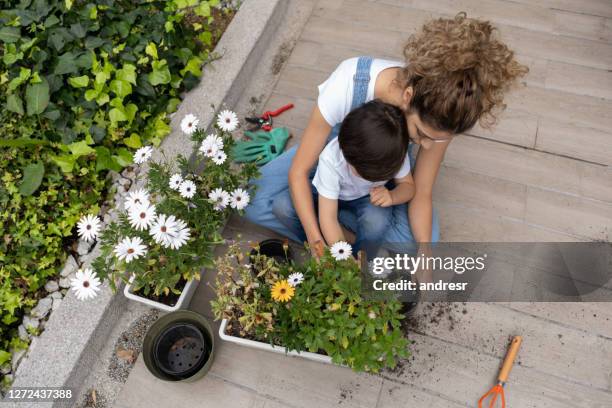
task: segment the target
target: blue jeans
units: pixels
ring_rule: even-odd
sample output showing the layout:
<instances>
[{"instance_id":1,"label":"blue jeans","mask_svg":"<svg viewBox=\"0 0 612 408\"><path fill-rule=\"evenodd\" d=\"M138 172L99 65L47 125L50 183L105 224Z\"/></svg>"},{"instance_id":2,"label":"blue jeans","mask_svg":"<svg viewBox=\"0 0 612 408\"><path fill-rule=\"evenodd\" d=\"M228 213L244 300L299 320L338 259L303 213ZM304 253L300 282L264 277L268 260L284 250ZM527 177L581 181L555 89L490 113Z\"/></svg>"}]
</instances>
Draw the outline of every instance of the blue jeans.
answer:
<instances>
[{"instance_id":1,"label":"blue jeans","mask_svg":"<svg viewBox=\"0 0 612 408\"><path fill-rule=\"evenodd\" d=\"M297 149L296 145L275 159L260 168L261 176L250 183L257 189L251 203L247 206L245 215L248 220L254 223L270 229L297 242L305 242L306 236L293 205L289 190L288 179L288 173ZM414 244L415 240L412 235L408 218L408 209L407 204L403 204L385 208L374 206L369 201L369 195L356 200L339 202L339 221L345 227L356 233L358 242L373 241L395 244L393 249L399 253L397 246L403 247L407 244ZM439 238L439 229L438 218L434 212L432 227L432 242L437 242ZM312 168L311 179L316 169ZM330 135L330 139L335 136L334 131ZM313 194L316 198L316 192L313 186Z\"/></svg>"}]
</instances>

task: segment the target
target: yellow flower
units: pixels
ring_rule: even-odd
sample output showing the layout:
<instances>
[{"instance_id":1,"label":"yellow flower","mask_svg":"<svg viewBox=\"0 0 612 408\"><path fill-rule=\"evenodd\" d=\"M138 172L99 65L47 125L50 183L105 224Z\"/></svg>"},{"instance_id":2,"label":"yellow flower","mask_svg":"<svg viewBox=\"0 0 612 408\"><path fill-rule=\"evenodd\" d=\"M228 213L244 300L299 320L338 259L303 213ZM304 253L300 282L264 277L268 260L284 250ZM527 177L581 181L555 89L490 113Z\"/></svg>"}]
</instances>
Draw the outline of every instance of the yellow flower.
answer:
<instances>
[{"instance_id":1,"label":"yellow flower","mask_svg":"<svg viewBox=\"0 0 612 408\"><path fill-rule=\"evenodd\" d=\"M277 282L276 282L272 288L271 294L273 299L280 302L284 302L288 301L293 297L295 292L295 288L290 285L287 280L282 280Z\"/></svg>"}]
</instances>

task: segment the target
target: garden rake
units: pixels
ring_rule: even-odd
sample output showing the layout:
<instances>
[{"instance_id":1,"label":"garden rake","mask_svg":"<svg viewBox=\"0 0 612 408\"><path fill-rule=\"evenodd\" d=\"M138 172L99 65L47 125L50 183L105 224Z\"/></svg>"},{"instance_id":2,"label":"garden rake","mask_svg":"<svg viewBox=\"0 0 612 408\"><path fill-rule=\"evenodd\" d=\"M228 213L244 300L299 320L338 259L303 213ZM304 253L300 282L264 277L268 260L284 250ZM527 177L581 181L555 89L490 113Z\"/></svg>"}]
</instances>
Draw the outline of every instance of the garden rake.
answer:
<instances>
[{"instance_id":1,"label":"garden rake","mask_svg":"<svg viewBox=\"0 0 612 408\"><path fill-rule=\"evenodd\" d=\"M514 336L511 343L498 376L498 383L490 389L487 393L482 396L478 402L478 407L483 408L483 403L487 397L491 396L488 408L493 408L499 396L501 400L501 407L505 408L505 402L504 387L509 375L522 342L522 336Z\"/></svg>"}]
</instances>

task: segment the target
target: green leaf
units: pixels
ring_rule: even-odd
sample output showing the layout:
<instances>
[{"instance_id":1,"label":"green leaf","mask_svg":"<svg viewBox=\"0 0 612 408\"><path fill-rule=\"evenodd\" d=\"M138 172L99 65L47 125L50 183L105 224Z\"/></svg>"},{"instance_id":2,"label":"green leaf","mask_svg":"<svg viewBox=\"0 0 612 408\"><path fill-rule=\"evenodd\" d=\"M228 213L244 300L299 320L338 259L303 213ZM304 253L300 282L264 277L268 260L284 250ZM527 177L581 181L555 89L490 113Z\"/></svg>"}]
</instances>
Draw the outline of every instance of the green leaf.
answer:
<instances>
[{"instance_id":1,"label":"green leaf","mask_svg":"<svg viewBox=\"0 0 612 408\"><path fill-rule=\"evenodd\" d=\"M78 157L95 153L95 150L89 146L88 146L86 142L82 140L82 141L71 143L68 147L73 156Z\"/></svg>"},{"instance_id":2,"label":"green leaf","mask_svg":"<svg viewBox=\"0 0 612 408\"><path fill-rule=\"evenodd\" d=\"M170 83L171 79L171 75L166 60L161 60L157 61L152 61L152 67L153 71L148 75L148 79L150 83L154 86L161 84L166 84Z\"/></svg>"},{"instance_id":3,"label":"green leaf","mask_svg":"<svg viewBox=\"0 0 612 408\"><path fill-rule=\"evenodd\" d=\"M66 10L70 10L71 9L73 4L73 0L65 0L65 4Z\"/></svg>"},{"instance_id":4,"label":"green leaf","mask_svg":"<svg viewBox=\"0 0 612 408\"><path fill-rule=\"evenodd\" d=\"M68 80L69 84L75 88L81 88L86 87L89 83L89 78L86 74L78 77L72 77L68 78Z\"/></svg>"},{"instance_id":5,"label":"green leaf","mask_svg":"<svg viewBox=\"0 0 612 408\"><path fill-rule=\"evenodd\" d=\"M184 76L186 72L190 72L194 75L198 77L202 75L201 69L202 61L200 58L196 57L192 57L188 62L185 67L185 68L180 71L181 75Z\"/></svg>"},{"instance_id":6,"label":"green leaf","mask_svg":"<svg viewBox=\"0 0 612 408\"><path fill-rule=\"evenodd\" d=\"M112 158L109 149L103 146L99 146L95 148L96 154L96 170L97 172L108 169L116 171L121 171L122 167L117 161Z\"/></svg>"},{"instance_id":7,"label":"green leaf","mask_svg":"<svg viewBox=\"0 0 612 408\"><path fill-rule=\"evenodd\" d=\"M194 10L196 14L202 17L206 17L210 16L211 13L210 6L207 2L200 2L200 3Z\"/></svg>"},{"instance_id":8,"label":"green leaf","mask_svg":"<svg viewBox=\"0 0 612 408\"><path fill-rule=\"evenodd\" d=\"M86 31L84 27L79 23L75 23L70 26L70 32L80 39L85 37L86 35Z\"/></svg>"},{"instance_id":9,"label":"green leaf","mask_svg":"<svg viewBox=\"0 0 612 408\"><path fill-rule=\"evenodd\" d=\"M46 79L42 78L42 82L34 84L27 85L25 96L28 116L39 114L43 112L47 106L49 102L49 87L48 83Z\"/></svg>"},{"instance_id":10,"label":"green leaf","mask_svg":"<svg viewBox=\"0 0 612 408\"><path fill-rule=\"evenodd\" d=\"M104 104L108 103L109 99L110 99L108 93L101 93L96 99L96 103L100 106L104 105Z\"/></svg>"},{"instance_id":11,"label":"green leaf","mask_svg":"<svg viewBox=\"0 0 612 408\"><path fill-rule=\"evenodd\" d=\"M50 156L51 160L57 165L59 166L63 173L71 173L73 169L76 162L76 157L69 155L65 155L54 156Z\"/></svg>"},{"instance_id":12,"label":"green leaf","mask_svg":"<svg viewBox=\"0 0 612 408\"><path fill-rule=\"evenodd\" d=\"M116 71L115 77L120 80L126 81L134 85L137 84L136 80L137 76L136 75L136 67L131 64L124 64L122 68Z\"/></svg>"},{"instance_id":13,"label":"green leaf","mask_svg":"<svg viewBox=\"0 0 612 408\"><path fill-rule=\"evenodd\" d=\"M20 33L20 29L16 27L3 27L0 31L0 41L2 41L5 43L14 43L18 41L21 37Z\"/></svg>"},{"instance_id":14,"label":"green leaf","mask_svg":"<svg viewBox=\"0 0 612 408\"><path fill-rule=\"evenodd\" d=\"M99 93L97 90L93 89L89 89L85 92L84 96L87 101L91 101L97 98L99 94Z\"/></svg>"},{"instance_id":15,"label":"green leaf","mask_svg":"<svg viewBox=\"0 0 612 408\"><path fill-rule=\"evenodd\" d=\"M31 70L28 68L21 67L19 75L11 80L8 85L9 92L14 90L29 79L31 74Z\"/></svg>"},{"instance_id":16,"label":"green leaf","mask_svg":"<svg viewBox=\"0 0 612 408\"><path fill-rule=\"evenodd\" d=\"M22 196L29 196L33 194L38 188L42 182L45 171L44 165L41 161L27 166L23 170L23 178L19 188L19 191Z\"/></svg>"},{"instance_id":17,"label":"green leaf","mask_svg":"<svg viewBox=\"0 0 612 408\"><path fill-rule=\"evenodd\" d=\"M117 155L113 155L113 159L114 158L117 160L118 164L124 167L128 165L132 164L132 160L133 156L131 152L125 148L120 148L116 150Z\"/></svg>"},{"instance_id":18,"label":"green leaf","mask_svg":"<svg viewBox=\"0 0 612 408\"><path fill-rule=\"evenodd\" d=\"M128 95L132 93L132 88L130 83L126 81L118 79L114 79L116 80L111 81L109 88L113 92L120 98L124 98Z\"/></svg>"},{"instance_id":19,"label":"green leaf","mask_svg":"<svg viewBox=\"0 0 612 408\"><path fill-rule=\"evenodd\" d=\"M158 59L158 56L156 44L152 42L150 42L145 48L145 53L150 56L156 60Z\"/></svg>"},{"instance_id":20,"label":"green leaf","mask_svg":"<svg viewBox=\"0 0 612 408\"><path fill-rule=\"evenodd\" d=\"M45 28L49 28L55 25L60 22L59 18L52 14L53 15L48 16L44 22L44 26Z\"/></svg>"},{"instance_id":21,"label":"green leaf","mask_svg":"<svg viewBox=\"0 0 612 408\"><path fill-rule=\"evenodd\" d=\"M114 108L109 111L109 117L112 123L114 124L121 121L125 121L128 119L125 113L122 109Z\"/></svg>"},{"instance_id":22,"label":"green leaf","mask_svg":"<svg viewBox=\"0 0 612 408\"><path fill-rule=\"evenodd\" d=\"M0 365L2 365L10 361L11 359L11 353L10 353L5 350L0 350Z\"/></svg>"},{"instance_id":23,"label":"green leaf","mask_svg":"<svg viewBox=\"0 0 612 408\"><path fill-rule=\"evenodd\" d=\"M7 101L7 109L12 112L16 113L20 115L24 115L24 111L22 99L17 95L16 94L12 94L8 96Z\"/></svg>"},{"instance_id":24,"label":"green leaf","mask_svg":"<svg viewBox=\"0 0 612 408\"><path fill-rule=\"evenodd\" d=\"M142 145L139 135L135 133L133 133L127 138L123 138L123 142L125 145L134 149L140 148Z\"/></svg>"},{"instance_id":25,"label":"green leaf","mask_svg":"<svg viewBox=\"0 0 612 408\"><path fill-rule=\"evenodd\" d=\"M7 44L5 48L3 57L2 58L3 62L8 66L10 66L16 62L22 59L24 55L22 51L17 52L17 47L13 44Z\"/></svg>"},{"instance_id":26,"label":"green leaf","mask_svg":"<svg viewBox=\"0 0 612 408\"><path fill-rule=\"evenodd\" d=\"M78 71L78 67L74 62L76 55L71 52L67 52L58 57L58 62L54 70L54 74L58 75L70 73L74 73Z\"/></svg>"}]
</instances>

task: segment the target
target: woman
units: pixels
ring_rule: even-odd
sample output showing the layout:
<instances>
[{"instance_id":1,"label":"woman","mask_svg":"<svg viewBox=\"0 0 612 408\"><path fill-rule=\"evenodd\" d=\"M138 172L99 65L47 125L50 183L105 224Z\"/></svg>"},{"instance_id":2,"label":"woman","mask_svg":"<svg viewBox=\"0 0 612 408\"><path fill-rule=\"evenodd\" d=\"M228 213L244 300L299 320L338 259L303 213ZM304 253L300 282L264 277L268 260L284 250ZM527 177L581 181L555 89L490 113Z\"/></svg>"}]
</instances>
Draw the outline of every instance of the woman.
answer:
<instances>
[{"instance_id":1,"label":"woman","mask_svg":"<svg viewBox=\"0 0 612 408\"><path fill-rule=\"evenodd\" d=\"M455 135L467 131L479 121L485 127L494 124L496 111L504 108L503 96L516 80L527 73L527 68L517 62L512 51L495 37L493 28L490 22L467 18L464 12L451 19L437 19L426 23L418 33L410 37L404 49L405 63L362 57L343 61L336 70L319 88L319 96L299 147L291 149L261 168L262 177L254 182L258 188L254 202L247 209L246 215L249 220L298 241L307 241L313 249L325 242L320 230L314 203L311 180L319 155L329 140L337 135L338 126L351 110L369 100L378 99L401 108L406 116L411 142L419 146L416 159L412 166L416 192L410 203L393 207L391 227L385 233L385 241L392 243L413 243L425 251L425 244L439 240L439 229L432 205L432 192L434 183L446 150ZM359 215L371 221L367 224L373 229L385 224L375 218L381 213L373 205ZM350 231L356 223L355 214L340 212L340 222Z\"/></svg>"}]
</instances>

